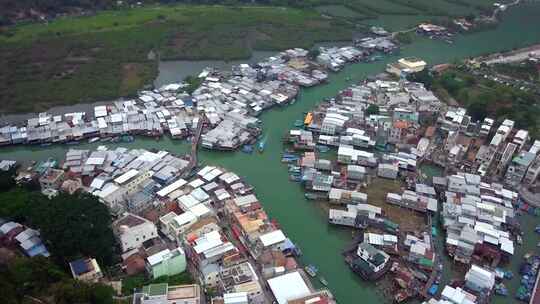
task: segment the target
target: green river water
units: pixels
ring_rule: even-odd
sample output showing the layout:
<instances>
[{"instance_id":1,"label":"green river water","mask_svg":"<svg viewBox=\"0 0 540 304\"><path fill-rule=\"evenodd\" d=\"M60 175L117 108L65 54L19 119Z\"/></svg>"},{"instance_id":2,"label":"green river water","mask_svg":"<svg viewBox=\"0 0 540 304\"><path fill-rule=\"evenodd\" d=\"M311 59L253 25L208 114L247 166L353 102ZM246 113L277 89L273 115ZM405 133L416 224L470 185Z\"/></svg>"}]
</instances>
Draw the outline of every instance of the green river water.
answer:
<instances>
[{"instance_id":1,"label":"green river water","mask_svg":"<svg viewBox=\"0 0 540 304\"><path fill-rule=\"evenodd\" d=\"M271 217L277 219L288 236L301 247L304 254L302 261L315 264L329 283L329 287L336 297L339 303L347 304L366 303L384 303L384 299L376 291L372 284L363 282L348 269L339 252L351 241L351 230L334 227L327 224L327 212L305 199L300 185L288 181L287 167L280 163L280 155L282 151L281 139L296 119L302 118L303 113L310 110L325 97L332 97L351 83L345 80L349 77L355 82L383 71L385 64L398 58L394 56L375 63L350 65L340 73L331 75L328 84L304 90L295 104L287 107L273 109L261 115L267 140L266 148L263 154L254 153L250 155L239 152L222 152L200 151L201 163L219 165L236 172L256 187L256 193ZM540 42L540 4L519 6L506 13L504 21L496 30L458 37L453 45L421 38L414 43L403 48L399 56L415 56L423 58L430 64L450 62L456 59L502 50L506 50ZM100 143L65 146L55 145L45 148L30 146L5 147L0 149L0 159L10 159L26 162L54 157L61 160L68 148L96 148ZM165 138L159 141L151 139L138 138L135 142L127 144L117 144L131 148L154 148L166 150L179 154L189 151L189 143L176 141ZM531 231L537 218L523 217L524 226L529 228L528 233L524 239L525 245L518 248L515 261L511 266L515 272L524 252L534 250L539 238ZM494 299L495 303L513 303L512 297ZM514 279L509 285L512 296L519 281ZM450 272L446 272L445 277L450 277Z\"/></svg>"}]
</instances>

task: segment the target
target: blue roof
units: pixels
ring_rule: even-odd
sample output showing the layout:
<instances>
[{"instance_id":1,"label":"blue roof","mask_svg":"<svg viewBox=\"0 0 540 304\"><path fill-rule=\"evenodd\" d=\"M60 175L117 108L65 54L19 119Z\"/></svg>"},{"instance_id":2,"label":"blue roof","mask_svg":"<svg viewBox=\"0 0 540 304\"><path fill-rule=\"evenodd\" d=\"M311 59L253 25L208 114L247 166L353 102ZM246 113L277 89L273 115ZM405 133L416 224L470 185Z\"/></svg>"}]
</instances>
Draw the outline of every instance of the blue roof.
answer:
<instances>
[{"instance_id":1,"label":"blue roof","mask_svg":"<svg viewBox=\"0 0 540 304\"><path fill-rule=\"evenodd\" d=\"M438 289L439 285L437 284L433 284L429 289L429 294L434 295L435 295Z\"/></svg>"},{"instance_id":2,"label":"blue roof","mask_svg":"<svg viewBox=\"0 0 540 304\"><path fill-rule=\"evenodd\" d=\"M85 273L89 271L91 269L89 269L87 261L84 259L78 259L80 260L76 260L70 263L70 265L75 275L80 275Z\"/></svg>"},{"instance_id":3,"label":"blue roof","mask_svg":"<svg viewBox=\"0 0 540 304\"><path fill-rule=\"evenodd\" d=\"M39 255L41 255L45 257L49 257L50 255L46 248L43 244L42 244L33 247L29 250L25 252L29 255L27 256L33 257Z\"/></svg>"},{"instance_id":4,"label":"blue roof","mask_svg":"<svg viewBox=\"0 0 540 304\"><path fill-rule=\"evenodd\" d=\"M188 106L192 106L193 105L193 101L192 98L185 98L184 100L183 98L184 105Z\"/></svg>"}]
</instances>

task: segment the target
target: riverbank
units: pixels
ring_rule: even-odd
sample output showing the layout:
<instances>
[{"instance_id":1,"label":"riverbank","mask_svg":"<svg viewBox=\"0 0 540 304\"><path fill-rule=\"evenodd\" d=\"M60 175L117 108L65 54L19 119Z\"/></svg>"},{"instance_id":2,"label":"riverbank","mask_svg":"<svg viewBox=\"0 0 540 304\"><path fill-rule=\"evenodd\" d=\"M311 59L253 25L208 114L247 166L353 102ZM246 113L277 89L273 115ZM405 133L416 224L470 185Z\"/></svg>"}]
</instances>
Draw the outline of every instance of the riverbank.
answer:
<instances>
[{"instance_id":1,"label":"riverbank","mask_svg":"<svg viewBox=\"0 0 540 304\"><path fill-rule=\"evenodd\" d=\"M339 303L356 304L360 298L370 303L383 303L382 297L376 293L372 285L362 281L348 269L347 265L340 260L328 257L339 255L341 251L351 240L350 230L326 225L328 211L305 199L303 189L296 184L289 182L287 168L280 165L282 146L281 138L296 120L303 118L303 113L308 111L325 98L331 98L352 82L356 82L383 71L386 64L396 60L398 56L391 56L378 62L348 66L340 73L330 75L328 84L303 90L295 103L285 108L275 108L264 113L260 117L268 139L263 154L256 153L250 154L200 151L199 156L203 164L216 164L229 169L246 178L255 188L267 212L272 218L276 218L289 236L297 242L304 254L302 260L307 264L314 264L323 273ZM459 37L453 45L425 39L420 39L402 49L400 56L415 56L423 58L431 64L450 62L456 59L476 56L490 52L520 47L539 42L540 33L539 6L529 6L509 11L506 20L493 32L476 33L469 36ZM54 145L44 148L30 146L4 147L0 149L0 159L13 159L28 163L32 160L42 160L52 157L60 159L70 147L62 145ZM134 142L126 144L104 143L110 147L124 146L130 148L138 148L168 150L178 154L187 152L191 146L185 141L176 141L166 138L158 142L151 139L137 138ZM524 246L518 247L517 256L529 250L535 250L538 239L537 235L530 233L524 236ZM537 218L526 216L521 217L523 227L535 228ZM511 298L495 297L494 303L518 303ZM84 143L77 147L87 149L95 149L100 143L88 144ZM507 287L512 290L514 282L519 286L519 279L514 279ZM510 267L516 274L519 263Z\"/></svg>"},{"instance_id":2,"label":"riverbank","mask_svg":"<svg viewBox=\"0 0 540 304\"><path fill-rule=\"evenodd\" d=\"M15 112L42 111L53 106L111 99L120 96L131 96L146 85L150 84L157 75L157 60L174 59L198 60L203 59L221 59L230 60L250 57L252 50L281 50L293 47L303 47L308 48L317 42L331 40L348 40L352 38L353 26L338 20L327 20L315 11L254 6L234 8L219 6L195 6L175 5L137 8L129 10L109 11L87 17L58 19L45 26L41 24L20 25L6 35L1 36L0 57L2 61L2 71L0 80L8 85L0 87L0 95L4 113Z\"/></svg>"}]
</instances>

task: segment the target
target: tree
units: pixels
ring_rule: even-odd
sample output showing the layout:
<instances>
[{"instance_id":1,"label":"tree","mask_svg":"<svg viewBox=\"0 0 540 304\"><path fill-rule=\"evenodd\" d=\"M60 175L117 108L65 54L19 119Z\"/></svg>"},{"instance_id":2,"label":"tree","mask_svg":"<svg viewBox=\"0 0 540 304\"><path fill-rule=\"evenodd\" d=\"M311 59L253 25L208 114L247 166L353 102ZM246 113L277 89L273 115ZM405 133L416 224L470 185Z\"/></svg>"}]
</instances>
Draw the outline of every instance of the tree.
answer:
<instances>
[{"instance_id":1,"label":"tree","mask_svg":"<svg viewBox=\"0 0 540 304\"><path fill-rule=\"evenodd\" d=\"M312 60L317 58L320 54L320 52L319 48L315 47L311 48L308 52L308 58L312 59Z\"/></svg>"},{"instance_id":2,"label":"tree","mask_svg":"<svg viewBox=\"0 0 540 304\"><path fill-rule=\"evenodd\" d=\"M8 170L4 171L0 170L0 191L7 191L15 187L16 185L15 177L16 173L16 167L14 166Z\"/></svg>"},{"instance_id":3,"label":"tree","mask_svg":"<svg viewBox=\"0 0 540 304\"><path fill-rule=\"evenodd\" d=\"M111 227L111 217L108 209L93 196L86 194L79 194L71 195L63 193L51 199L41 195L35 198L30 209L29 218L30 226L39 228L43 238L47 243L48 248L59 263L65 264L74 259L84 256L95 257L101 263L107 265L112 263L114 239Z\"/></svg>"},{"instance_id":4,"label":"tree","mask_svg":"<svg viewBox=\"0 0 540 304\"><path fill-rule=\"evenodd\" d=\"M426 69L422 70L423 71L412 73L407 75L407 80L411 81L412 82L416 82L423 83L426 88L429 89L433 86L434 79L430 72Z\"/></svg>"},{"instance_id":5,"label":"tree","mask_svg":"<svg viewBox=\"0 0 540 304\"><path fill-rule=\"evenodd\" d=\"M365 112L366 116L372 115L376 115L379 114L379 107L377 105L371 104L367 107L367 108Z\"/></svg>"},{"instance_id":6,"label":"tree","mask_svg":"<svg viewBox=\"0 0 540 304\"><path fill-rule=\"evenodd\" d=\"M11 304L34 303L39 301L27 301L31 298L36 298L40 301L47 303L65 303L112 304L114 291L111 287L101 284L89 284L72 279L69 275L47 258L39 256L31 258L22 257L17 259L7 266L0 267L0 293L2 296L2 303Z\"/></svg>"},{"instance_id":7,"label":"tree","mask_svg":"<svg viewBox=\"0 0 540 304\"><path fill-rule=\"evenodd\" d=\"M399 43L404 44L410 44L413 42L414 36L413 38L413 33L409 32L400 32L395 35L395 38Z\"/></svg>"}]
</instances>

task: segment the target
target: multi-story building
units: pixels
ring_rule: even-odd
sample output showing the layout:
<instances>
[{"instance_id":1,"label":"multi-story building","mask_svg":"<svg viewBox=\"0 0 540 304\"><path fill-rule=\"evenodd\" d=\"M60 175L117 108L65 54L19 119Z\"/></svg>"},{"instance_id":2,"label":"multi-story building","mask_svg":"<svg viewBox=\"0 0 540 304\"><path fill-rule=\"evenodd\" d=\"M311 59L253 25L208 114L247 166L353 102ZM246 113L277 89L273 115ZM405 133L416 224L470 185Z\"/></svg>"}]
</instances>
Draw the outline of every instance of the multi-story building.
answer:
<instances>
[{"instance_id":1,"label":"multi-story building","mask_svg":"<svg viewBox=\"0 0 540 304\"><path fill-rule=\"evenodd\" d=\"M510 186L515 187L519 185L523 178L524 178L529 167L535 159L535 154L528 152L522 152L514 158L507 171L505 177L505 183Z\"/></svg>"},{"instance_id":2,"label":"multi-story building","mask_svg":"<svg viewBox=\"0 0 540 304\"><path fill-rule=\"evenodd\" d=\"M201 301L201 293L199 285L194 284L192 285L182 285L170 286L166 283L162 283L160 284L153 284L142 287L142 292L133 294L133 304L199 304Z\"/></svg>"},{"instance_id":3,"label":"multi-story building","mask_svg":"<svg viewBox=\"0 0 540 304\"><path fill-rule=\"evenodd\" d=\"M146 258L146 268L148 272L152 278L157 278L163 276L171 276L186 271L186 257L184 252L181 248L177 248L172 250L166 249Z\"/></svg>"},{"instance_id":4,"label":"multi-story building","mask_svg":"<svg viewBox=\"0 0 540 304\"><path fill-rule=\"evenodd\" d=\"M157 229L153 223L139 216L129 213L128 213L113 223L114 231L118 239L123 252L126 252L130 250L136 249L142 246L143 242L154 238L158 236Z\"/></svg>"}]
</instances>

